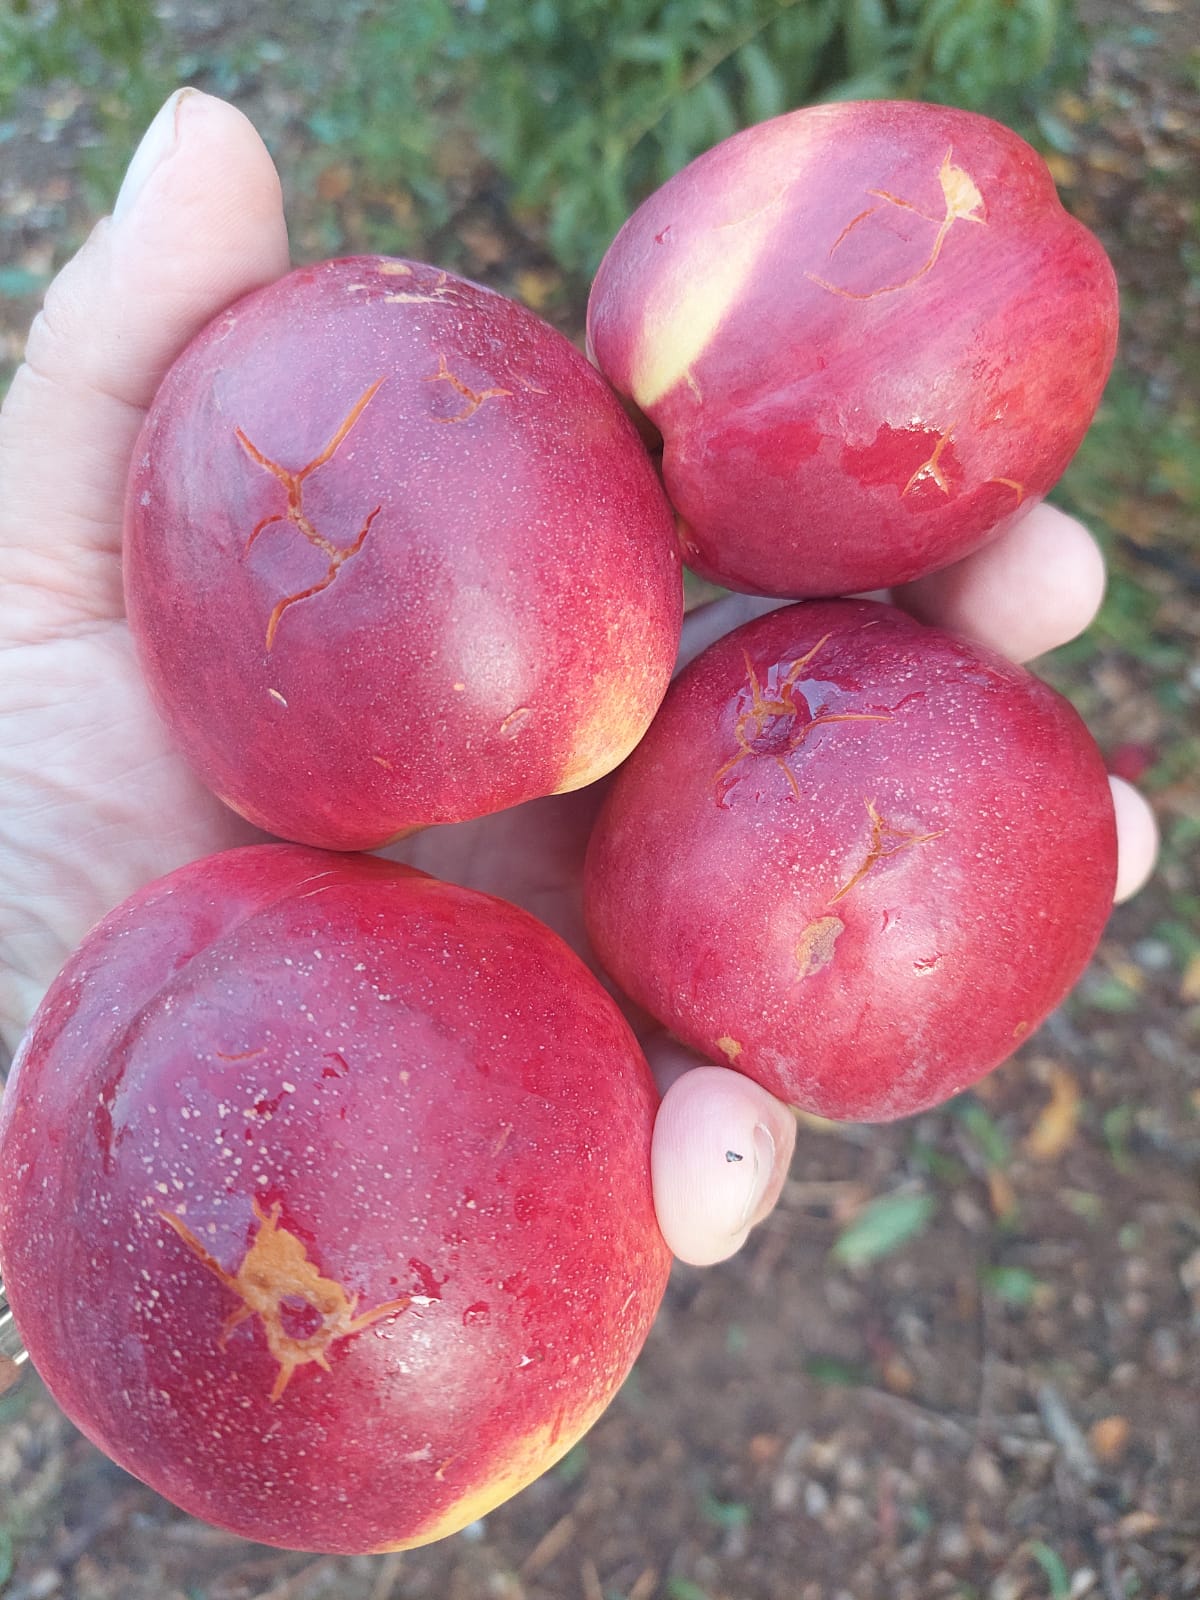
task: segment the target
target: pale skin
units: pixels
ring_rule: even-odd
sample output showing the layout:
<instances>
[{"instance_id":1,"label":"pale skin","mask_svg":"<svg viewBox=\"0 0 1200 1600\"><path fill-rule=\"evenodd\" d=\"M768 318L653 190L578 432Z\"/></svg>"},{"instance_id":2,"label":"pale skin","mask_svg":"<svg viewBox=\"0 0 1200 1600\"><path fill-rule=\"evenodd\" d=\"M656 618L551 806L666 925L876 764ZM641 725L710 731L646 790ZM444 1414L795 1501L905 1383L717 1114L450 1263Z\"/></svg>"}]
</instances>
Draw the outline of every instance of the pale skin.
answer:
<instances>
[{"instance_id":1,"label":"pale skin","mask_svg":"<svg viewBox=\"0 0 1200 1600\"><path fill-rule=\"evenodd\" d=\"M50 288L0 418L0 1040L11 1052L54 974L91 924L148 881L200 856L260 837L204 790L175 753L143 690L123 613L120 560L123 488L138 427L164 372L194 334L231 300L289 270L288 244L278 177L258 134L235 108L206 95L184 90L165 105L138 152L114 210ZM654 1136L653 1181L660 1222L671 1249L688 1262L705 1265L733 1254L779 1198L796 1134L791 1113L741 1075L697 1060L659 1034L644 1041L664 1093ZM1088 532L1060 511L1039 506L1008 535L956 567L897 592L896 600L927 621L954 626L1022 661L1078 635L1091 621L1104 590L1102 560ZM530 909L583 950L578 875L595 790L417 836L394 853L440 875L496 893ZM1157 838L1149 808L1128 785L1115 784L1120 843L1119 899L1134 893L1152 869ZM688 619L685 656L772 603L734 597Z\"/></svg>"}]
</instances>

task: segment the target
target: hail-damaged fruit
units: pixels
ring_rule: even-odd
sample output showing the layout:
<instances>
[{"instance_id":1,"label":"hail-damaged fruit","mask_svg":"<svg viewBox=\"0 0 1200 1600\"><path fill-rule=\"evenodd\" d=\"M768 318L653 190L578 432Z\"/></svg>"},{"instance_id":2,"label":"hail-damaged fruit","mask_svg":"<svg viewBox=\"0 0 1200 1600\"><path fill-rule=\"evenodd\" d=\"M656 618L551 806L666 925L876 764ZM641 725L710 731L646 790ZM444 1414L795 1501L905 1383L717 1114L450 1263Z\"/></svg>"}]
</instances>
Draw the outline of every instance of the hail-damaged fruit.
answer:
<instances>
[{"instance_id":1,"label":"hail-damaged fruit","mask_svg":"<svg viewBox=\"0 0 1200 1600\"><path fill-rule=\"evenodd\" d=\"M0 1270L30 1356L67 1414L120 1464L188 1511L258 1541L314 1551L361 1552L423 1544L475 1520L551 1465L598 1416L630 1369L663 1293L669 1260L652 1211L648 1150L656 1096L643 1056L613 1000L556 935L511 905L387 862L274 844L211 857L149 886L98 925L52 986L18 1055L0 1113Z\"/></svg>"},{"instance_id":2,"label":"hail-damaged fruit","mask_svg":"<svg viewBox=\"0 0 1200 1600\"><path fill-rule=\"evenodd\" d=\"M421 825L461 820L590 783L621 761L646 728L667 685L678 639L683 591L671 512L639 437L610 388L565 337L508 298L428 266L387 258L347 258L300 269L225 310L187 349L165 379L136 445L127 501L125 560L128 611L142 667L159 708L197 773L233 808L275 835L329 848L370 848Z\"/></svg>"},{"instance_id":3,"label":"hail-damaged fruit","mask_svg":"<svg viewBox=\"0 0 1200 1600\"><path fill-rule=\"evenodd\" d=\"M683 557L698 573L735 589L793 597L835 595L906 581L950 563L1027 512L1060 476L1091 420L1112 361L1117 333L1117 290L1111 266L1097 239L1063 210L1045 162L1017 135L978 114L919 103L867 102L807 108L741 132L704 154L652 195L622 228L599 269L589 304L589 342L601 370L651 419L663 437L663 478L682 520Z\"/></svg>"},{"instance_id":4,"label":"hail-damaged fruit","mask_svg":"<svg viewBox=\"0 0 1200 1600\"><path fill-rule=\"evenodd\" d=\"M601 960L627 992L700 1053L746 1073L792 1104L831 1118L886 1121L949 1098L1007 1057L1063 997L1092 954L1112 904L1115 875L1115 815L1102 758L1072 706L1043 683L999 656L871 601L803 603L771 613L713 644L675 681L649 734L617 777L593 836L586 869L587 923Z\"/></svg>"}]
</instances>

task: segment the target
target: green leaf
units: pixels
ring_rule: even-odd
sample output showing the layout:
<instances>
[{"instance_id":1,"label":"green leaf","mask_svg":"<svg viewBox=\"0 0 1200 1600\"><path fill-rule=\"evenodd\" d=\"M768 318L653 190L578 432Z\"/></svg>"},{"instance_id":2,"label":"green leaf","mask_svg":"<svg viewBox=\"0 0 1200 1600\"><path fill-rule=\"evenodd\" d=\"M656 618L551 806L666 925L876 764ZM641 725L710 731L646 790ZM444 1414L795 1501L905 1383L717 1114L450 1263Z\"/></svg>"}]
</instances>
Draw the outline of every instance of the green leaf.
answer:
<instances>
[{"instance_id":1,"label":"green leaf","mask_svg":"<svg viewBox=\"0 0 1200 1600\"><path fill-rule=\"evenodd\" d=\"M823 92L820 97L821 103L885 98L894 93L897 87L897 80L894 74L883 66L872 72L840 80Z\"/></svg>"},{"instance_id":2,"label":"green leaf","mask_svg":"<svg viewBox=\"0 0 1200 1600\"><path fill-rule=\"evenodd\" d=\"M892 40L892 32L882 0L849 0L846 10L845 25L847 62L850 74L856 77L877 69L886 59Z\"/></svg>"},{"instance_id":3,"label":"green leaf","mask_svg":"<svg viewBox=\"0 0 1200 1600\"><path fill-rule=\"evenodd\" d=\"M666 1593L669 1600L711 1600L708 1592L690 1580L682 1577L673 1577L668 1580Z\"/></svg>"},{"instance_id":4,"label":"green leaf","mask_svg":"<svg viewBox=\"0 0 1200 1600\"><path fill-rule=\"evenodd\" d=\"M834 1245L831 1254L841 1264L852 1267L865 1265L892 1253L923 1231L933 1213L935 1202L930 1195L918 1193L901 1193L881 1197L867 1205L843 1232Z\"/></svg>"},{"instance_id":5,"label":"green leaf","mask_svg":"<svg viewBox=\"0 0 1200 1600\"><path fill-rule=\"evenodd\" d=\"M610 48L614 58L642 65L659 65L678 58L678 42L668 36L647 32L632 35L613 43Z\"/></svg>"},{"instance_id":6,"label":"green leaf","mask_svg":"<svg viewBox=\"0 0 1200 1600\"><path fill-rule=\"evenodd\" d=\"M915 1138L908 1157L911 1166L943 1185L956 1186L966 1181L968 1174L964 1164L957 1157L945 1154L935 1145Z\"/></svg>"},{"instance_id":7,"label":"green leaf","mask_svg":"<svg viewBox=\"0 0 1200 1600\"><path fill-rule=\"evenodd\" d=\"M832 1357L815 1355L807 1358L804 1363L804 1372L819 1383L831 1387L856 1387L865 1383L866 1379L863 1373L851 1364Z\"/></svg>"},{"instance_id":8,"label":"green leaf","mask_svg":"<svg viewBox=\"0 0 1200 1600\"><path fill-rule=\"evenodd\" d=\"M1104 1204L1100 1196L1088 1191L1071 1188L1060 1189L1060 1198L1071 1211L1087 1223L1093 1225L1097 1224L1103 1216Z\"/></svg>"},{"instance_id":9,"label":"green leaf","mask_svg":"<svg viewBox=\"0 0 1200 1600\"><path fill-rule=\"evenodd\" d=\"M45 275L17 267L0 267L0 296L7 298L16 298L40 292L48 281Z\"/></svg>"},{"instance_id":10,"label":"green leaf","mask_svg":"<svg viewBox=\"0 0 1200 1600\"><path fill-rule=\"evenodd\" d=\"M737 65L744 77L746 86L745 107L748 119L752 122L764 121L779 115L789 107L785 81L782 73L762 45L755 41L744 46L737 56Z\"/></svg>"},{"instance_id":11,"label":"green leaf","mask_svg":"<svg viewBox=\"0 0 1200 1600\"><path fill-rule=\"evenodd\" d=\"M1114 974L1092 976L1087 980L1081 992L1081 997L1086 1004L1110 1013L1127 1013L1139 1009L1142 1001L1136 992Z\"/></svg>"},{"instance_id":12,"label":"green leaf","mask_svg":"<svg viewBox=\"0 0 1200 1600\"><path fill-rule=\"evenodd\" d=\"M1006 1136L978 1099L967 1094L954 1102L954 1109L965 1130L980 1151L987 1166L994 1169L1005 1169L1011 1160L1010 1146Z\"/></svg>"},{"instance_id":13,"label":"green leaf","mask_svg":"<svg viewBox=\"0 0 1200 1600\"><path fill-rule=\"evenodd\" d=\"M1135 1126L1135 1111L1133 1105L1122 1103L1112 1108L1104 1115L1102 1123L1103 1134L1109 1151L1110 1158L1118 1171L1124 1173L1131 1171L1134 1165L1126 1143Z\"/></svg>"},{"instance_id":14,"label":"green leaf","mask_svg":"<svg viewBox=\"0 0 1200 1600\"><path fill-rule=\"evenodd\" d=\"M707 126L704 138L714 143L728 137L738 130L737 114L726 88L714 77L708 77L701 81L693 91L702 107Z\"/></svg>"},{"instance_id":15,"label":"green leaf","mask_svg":"<svg viewBox=\"0 0 1200 1600\"><path fill-rule=\"evenodd\" d=\"M1032 1541L1027 1547L1029 1553L1041 1568L1048 1581L1051 1600L1068 1600L1071 1592L1071 1582L1066 1568L1061 1558L1051 1547L1040 1541Z\"/></svg>"},{"instance_id":16,"label":"green leaf","mask_svg":"<svg viewBox=\"0 0 1200 1600\"><path fill-rule=\"evenodd\" d=\"M1078 148L1079 141L1075 130L1061 117L1056 114L1047 106L1039 106L1036 113L1037 126L1043 138L1055 150L1064 154L1073 154Z\"/></svg>"},{"instance_id":17,"label":"green leaf","mask_svg":"<svg viewBox=\"0 0 1200 1600\"><path fill-rule=\"evenodd\" d=\"M750 1522L750 1511L747 1505L737 1502L724 1502L706 1492L702 1497L700 1505L701 1512L706 1521L724 1530L744 1528Z\"/></svg>"},{"instance_id":18,"label":"green leaf","mask_svg":"<svg viewBox=\"0 0 1200 1600\"><path fill-rule=\"evenodd\" d=\"M1024 1307L1031 1304L1039 1282L1028 1269L1012 1266L997 1266L983 1269L980 1274L981 1283L985 1289L997 1298L1009 1304Z\"/></svg>"},{"instance_id":19,"label":"green leaf","mask_svg":"<svg viewBox=\"0 0 1200 1600\"><path fill-rule=\"evenodd\" d=\"M586 1441L580 1441L569 1450L554 1470L562 1483L573 1483L586 1474L588 1464L588 1449Z\"/></svg>"}]
</instances>

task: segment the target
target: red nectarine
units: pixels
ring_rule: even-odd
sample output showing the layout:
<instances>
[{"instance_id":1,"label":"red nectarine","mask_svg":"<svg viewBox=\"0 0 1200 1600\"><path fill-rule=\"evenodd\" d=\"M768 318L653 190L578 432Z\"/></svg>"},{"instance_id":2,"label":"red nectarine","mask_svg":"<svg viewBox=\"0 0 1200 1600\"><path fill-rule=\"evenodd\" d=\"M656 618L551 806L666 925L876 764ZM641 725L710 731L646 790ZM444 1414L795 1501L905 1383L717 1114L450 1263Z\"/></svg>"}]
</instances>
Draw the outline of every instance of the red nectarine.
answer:
<instances>
[{"instance_id":1,"label":"red nectarine","mask_svg":"<svg viewBox=\"0 0 1200 1600\"><path fill-rule=\"evenodd\" d=\"M1098 241L1062 208L1045 162L1016 134L980 115L936 105L876 101L825 105L798 111L736 134L694 161L647 200L619 232L595 277L588 313L590 347L604 372L661 430L666 489L682 518L684 559L701 575L734 589L793 597L844 594L907 581L955 560L1030 509L1062 473L1091 420L1112 361L1117 333L1117 293L1112 269Z\"/></svg>"},{"instance_id":2,"label":"red nectarine","mask_svg":"<svg viewBox=\"0 0 1200 1600\"><path fill-rule=\"evenodd\" d=\"M629 994L699 1052L748 1074L784 1100L826 1117L882 1121L926 1108L953 1095L1009 1055L1063 997L1092 954L1112 904L1115 875L1115 815L1102 758L1073 708L1047 685L1000 656L869 601L840 601L789 606L745 625L710 647L675 681L647 737L618 774L595 828L586 868L587 922L601 961Z\"/></svg>"},{"instance_id":3,"label":"red nectarine","mask_svg":"<svg viewBox=\"0 0 1200 1600\"><path fill-rule=\"evenodd\" d=\"M669 1263L650 1199L649 1146L656 1096L643 1056L615 1004L569 948L522 910L389 862L280 845L231 852L196 863L142 890L95 929L52 986L19 1053L0 1110L0 1269L31 1357L65 1412L114 1459L190 1512L256 1540L309 1550L364 1551L425 1543L475 1519L551 1465L596 1418L632 1366L662 1295Z\"/></svg>"},{"instance_id":4,"label":"red nectarine","mask_svg":"<svg viewBox=\"0 0 1200 1600\"><path fill-rule=\"evenodd\" d=\"M350 258L299 269L223 312L186 350L164 380L137 443L128 493L125 562L128 611L144 672L158 706L197 773L230 805L272 834L331 848L370 848L421 825L460 820L587 784L619 763L645 729L667 686L678 640L683 591L671 512L643 445L612 390L562 334L506 297L430 267L387 258Z\"/></svg>"}]
</instances>

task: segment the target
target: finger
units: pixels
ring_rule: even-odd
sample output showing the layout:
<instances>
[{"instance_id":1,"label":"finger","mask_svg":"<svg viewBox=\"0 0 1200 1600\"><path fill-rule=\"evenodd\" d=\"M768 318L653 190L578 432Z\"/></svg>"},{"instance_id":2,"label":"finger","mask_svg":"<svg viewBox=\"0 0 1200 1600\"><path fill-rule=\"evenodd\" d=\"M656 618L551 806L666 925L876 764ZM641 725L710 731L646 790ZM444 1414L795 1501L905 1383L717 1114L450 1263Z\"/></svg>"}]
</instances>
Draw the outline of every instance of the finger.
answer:
<instances>
[{"instance_id":1,"label":"finger","mask_svg":"<svg viewBox=\"0 0 1200 1600\"><path fill-rule=\"evenodd\" d=\"M920 620L968 636L1017 661L1027 661L1072 639L1084 631L1095 616L1104 594L1104 560L1093 537L1077 520L1053 506L1041 504L999 538L946 569L895 589L892 600Z\"/></svg>"},{"instance_id":2,"label":"finger","mask_svg":"<svg viewBox=\"0 0 1200 1600\"><path fill-rule=\"evenodd\" d=\"M1043 503L1000 538L944 570L872 597L888 599L922 621L965 634L1017 661L1029 660L1081 634L1094 618L1104 594L1104 565L1100 550L1090 533L1074 517ZM698 608L685 619L677 671L726 632L789 601L732 594Z\"/></svg>"},{"instance_id":3,"label":"finger","mask_svg":"<svg viewBox=\"0 0 1200 1600\"><path fill-rule=\"evenodd\" d=\"M786 600L739 594L730 594L704 604L686 615L683 622L680 645L675 667L676 674L704 650L733 629L773 610L790 603Z\"/></svg>"},{"instance_id":4,"label":"finger","mask_svg":"<svg viewBox=\"0 0 1200 1600\"><path fill-rule=\"evenodd\" d=\"M1158 852L1159 838L1156 820L1148 802L1136 789L1120 778L1110 777L1117 826L1118 864L1114 902L1119 904L1135 895L1147 882L1154 868Z\"/></svg>"},{"instance_id":5,"label":"finger","mask_svg":"<svg viewBox=\"0 0 1200 1600\"><path fill-rule=\"evenodd\" d=\"M230 105L187 88L173 95L154 120L135 156L111 219L104 219L51 286L0 416L0 479L5 485L0 521L6 576L21 586L23 616L46 627L120 613L119 551L123 495L130 455L146 408L169 365L194 334L235 297L284 273L289 262L279 180L267 151L248 120ZM38 593L43 615L32 611Z\"/></svg>"},{"instance_id":6,"label":"finger","mask_svg":"<svg viewBox=\"0 0 1200 1600\"><path fill-rule=\"evenodd\" d=\"M742 1246L751 1228L770 1212L781 1192L795 1143L795 1120L789 1110L753 1081L728 1069L694 1064L697 1058L661 1035L646 1047L653 1066L672 1077L657 1114L652 1147L652 1174L655 1205L664 1238L676 1257L695 1266L726 1260Z\"/></svg>"}]
</instances>

